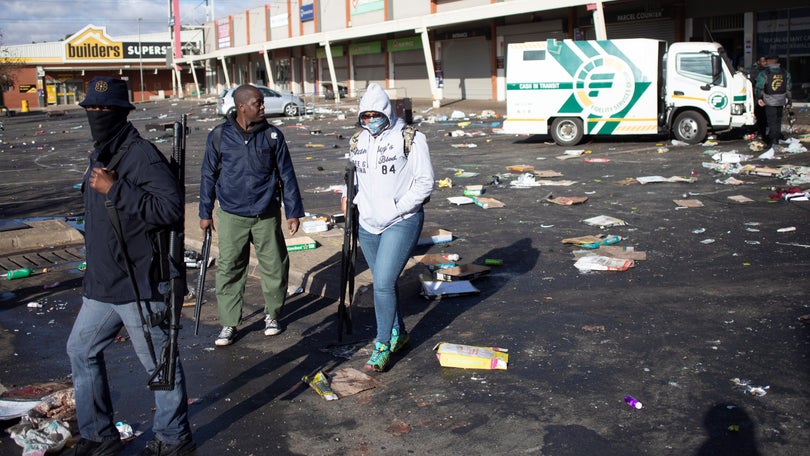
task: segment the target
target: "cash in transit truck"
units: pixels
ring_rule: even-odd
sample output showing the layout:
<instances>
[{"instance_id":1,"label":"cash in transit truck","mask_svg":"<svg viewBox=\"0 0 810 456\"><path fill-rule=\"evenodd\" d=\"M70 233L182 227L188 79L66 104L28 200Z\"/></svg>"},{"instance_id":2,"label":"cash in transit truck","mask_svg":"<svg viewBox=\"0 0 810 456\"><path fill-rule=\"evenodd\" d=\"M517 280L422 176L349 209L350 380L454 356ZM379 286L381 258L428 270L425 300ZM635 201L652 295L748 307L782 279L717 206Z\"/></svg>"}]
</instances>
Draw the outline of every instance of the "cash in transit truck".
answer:
<instances>
[{"instance_id":1,"label":"cash in transit truck","mask_svg":"<svg viewBox=\"0 0 810 456\"><path fill-rule=\"evenodd\" d=\"M719 133L755 124L753 89L745 75L733 69L721 44L705 42L678 42L667 47L666 41L642 38L580 41L550 39L544 42L511 43L507 50L506 94L507 114L503 126L504 133L525 134L549 134L559 146L577 145L585 135L629 135L670 134L679 140L691 144L703 142L709 131Z\"/></svg>"}]
</instances>

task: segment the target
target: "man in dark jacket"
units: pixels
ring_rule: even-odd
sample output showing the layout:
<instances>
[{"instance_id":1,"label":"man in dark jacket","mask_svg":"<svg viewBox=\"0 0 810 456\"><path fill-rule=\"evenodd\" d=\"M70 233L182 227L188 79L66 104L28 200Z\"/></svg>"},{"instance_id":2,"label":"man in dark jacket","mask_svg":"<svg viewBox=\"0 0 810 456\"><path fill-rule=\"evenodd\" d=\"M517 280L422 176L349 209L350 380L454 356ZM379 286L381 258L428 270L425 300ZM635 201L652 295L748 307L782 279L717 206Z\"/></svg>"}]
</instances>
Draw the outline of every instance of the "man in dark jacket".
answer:
<instances>
[{"instance_id":1,"label":"man in dark jacket","mask_svg":"<svg viewBox=\"0 0 810 456\"><path fill-rule=\"evenodd\" d=\"M159 278L157 264L160 260L154 241L157 232L181 221L184 207L180 185L163 154L151 143L144 139L127 119L129 112L135 108L129 101L126 81L106 77L91 79L85 100L80 104L86 111L94 143L89 166L84 176L86 270L83 285L83 302L67 343L75 391L77 419L81 440L63 454L100 456L117 454L123 446L116 426L105 364L104 350L114 341L121 328L125 327L139 360L151 376L156 366L144 330L148 330L154 347L162 347L168 338L168 321L155 316L165 314L168 278ZM195 451L188 419L187 393L181 362L177 359L174 388L169 391L155 391L154 437L140 454L144 456L190 455ZM106 204L112 205L118 213L124 245L118 242ZM136 298L127 269L127 260L132 267L140 301ZM144 324L141 315L153 320L153 324Z\"/></svg>"},{"instance_id":2,"label":"man in dark jacket","mask_svg":"<svg viewBox=\"0 0 810 456\"><path fill-rule=\"evenodd\" d=\"M766 142L768 148L777 147L782 136L781 128L784 108L791 109L791 74L782 68L777 55L769 55L766 60L767 67L759 73L755 89L755 94L758 105L764 108L767 121L768 135Z\"/></svg>"},{"instance_id":3,"label":"man in dark jacket","mask_svg":"<svg viewBox=\"0 0 810 456\"><path fill-rule=\"evenodd\" d=\"M763 141L767 141L766 135L767 133L767 121L764 107L755 102L754 111L756 119L756 125L758 137ZM758 59L749 72L749 77L753 88L756 88L758 77L761 72L767 70L767 61L766 56L762 55Z\"/></svg>"},{"instance_id":4,"label":"man in dark jacket","mask_svg":"<svg viewBox=\"0 0 810 456\"><path fill-rule=\"evenodd\" d=\"M279 319L287 291L289 268L289 260L281 222L281 200L283 200L289 235L294 235L299 229L299 218L305 215L291 157L282 133L265 120L263 95L255 86L241 85L233 93L236 112L209 134L201 170L199 217L201 229L214 228L213 215L215 198L219 203L217 210L219 255L216 276L216 292L221 330L215 342L217 346L228 346L234 341L237 326L241 323L244 292L251 241L255 249L261 273L261 285L265 303L265 335L271 336L281 332Z\"/></svg>"}]
</instances>

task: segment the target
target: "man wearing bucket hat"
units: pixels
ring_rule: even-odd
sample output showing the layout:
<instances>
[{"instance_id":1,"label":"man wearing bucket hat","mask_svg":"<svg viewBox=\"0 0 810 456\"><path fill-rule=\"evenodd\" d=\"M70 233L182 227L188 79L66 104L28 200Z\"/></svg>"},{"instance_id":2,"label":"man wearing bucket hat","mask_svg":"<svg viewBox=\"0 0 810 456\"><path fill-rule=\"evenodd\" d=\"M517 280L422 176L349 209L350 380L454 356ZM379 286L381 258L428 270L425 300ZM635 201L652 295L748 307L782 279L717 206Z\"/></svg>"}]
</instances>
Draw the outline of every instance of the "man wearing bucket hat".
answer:
<instances>
[{"instance_id":1,"label":"man wearing bucket hat","mask_svg":"<svg viewBox=\"0 0 810 456\"><path fill-rule=\"evenodd\" d=\"M94 144L89 166L84 176L86 270L83 282L83 301L67 343L75 392L78 429L82 439L62 454L99 456L116 454L124 448L116 425L103 352L115 339L122 327L126 329L139 360L150 376L157 366L147 337L151 337L152 347L162 347L168 337L168 319L154 316L165 314L168 277L161 277L156 239L159 232L182 220L184 205L181 186L164 155L151 143L143 138L126 118L135 107L129 102L127 82L109 77L95 77L90 81L86 98L79 105L85 108ZM155 409L153 423L154 436L139 455L189 455L196 452L189 425L186 387L181 362L177 359L173 389L154 391ZM122 242L118 240L113 214L117 212ZM108 204L116 208L108 213Z\"/></svg>"}]
</instances>

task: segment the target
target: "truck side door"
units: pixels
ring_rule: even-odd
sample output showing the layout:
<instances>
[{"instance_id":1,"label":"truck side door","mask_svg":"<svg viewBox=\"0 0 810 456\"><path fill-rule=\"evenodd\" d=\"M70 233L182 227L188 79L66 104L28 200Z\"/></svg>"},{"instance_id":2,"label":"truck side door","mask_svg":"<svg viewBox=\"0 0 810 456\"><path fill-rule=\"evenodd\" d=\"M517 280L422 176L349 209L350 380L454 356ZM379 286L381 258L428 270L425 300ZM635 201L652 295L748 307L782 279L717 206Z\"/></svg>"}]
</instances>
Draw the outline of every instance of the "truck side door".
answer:
<instances>
[{"instance_id":1,"label":"truck side door","mask_svg":"<svg viewBox=\"0 0 810 456\"><path fill-rule=\"evenodd\" d=\"M730 125L732 99L731 100L727 74L723 69L719 55L705 51L685 51L669 57L667 73L667 95L670 103L675 107L689 106L699 110L706 114L710 124L716 128Z\"/></svg>"}]
</instances>

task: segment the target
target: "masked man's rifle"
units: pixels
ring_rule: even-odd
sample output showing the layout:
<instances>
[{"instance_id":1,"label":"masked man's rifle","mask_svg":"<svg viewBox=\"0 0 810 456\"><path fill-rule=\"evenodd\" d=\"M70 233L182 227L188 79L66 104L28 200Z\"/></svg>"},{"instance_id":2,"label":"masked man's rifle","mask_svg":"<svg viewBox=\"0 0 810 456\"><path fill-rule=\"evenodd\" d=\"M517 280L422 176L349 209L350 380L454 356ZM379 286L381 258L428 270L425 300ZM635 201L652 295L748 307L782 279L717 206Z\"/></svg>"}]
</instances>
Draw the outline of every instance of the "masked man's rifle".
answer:
<instances>
[{"instance_id":1,"label":"masked man's rifle","mask_svg":"<svg viewBox=\"0 0 810 456\"><path fill-rule=\"evenodd\" d=\"M356 254L358 229L358 211L356 206L353 202L356 194L355 177L356 166L351 162L345 175L347 189L346 196L347 200L346 207L344 229L344 235L341 258L341 270L340 297L338 309L338 342L342 342L344 327L347 335L352 333L352 326L350 310L354 295Z\"/></svg>"},{"instance_id":2,"label":"masked man's rifle","mask_svg":"<svg viewBox=\"0 0 810 456\"><path fill-rule=\"evenodd\" d=\"M175 386L175 373L178 354L178 339L180 327L180 319L184 298L187 292L184 241L184 216L169 232L168 241L169 294L167 298L166 317L169 321L162 324L168 324L168 340L162 348L159 360L148 384L150 390L173 390ZM182 201L185 202L185 188L184 179L187 126L186 125L187 117L184 113L180 122L174 122L173 150L170 163L180 183Z\"/></svg>"},{"instance_id":3,"label":"masked man's rifle","mask_svg":"<svg viewBox=\"0 0 810 456\"><path fill-rule=\"evenodd\" d=\"M210 253L210 248L212 232L210 227L207 227L204 232L204 240L202 245L201 262L196 293L196 299L194 315L195 322L194 331L194 335L197 336L199 330L201 309L203 302L203 297L205 288L205 279Z\"/></svg>"}]
</instances>

